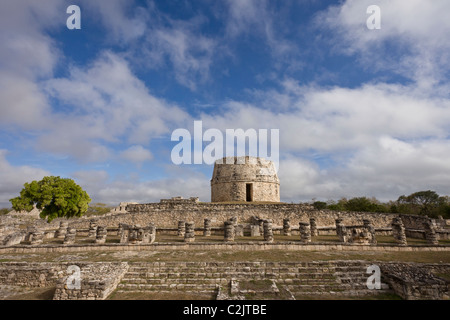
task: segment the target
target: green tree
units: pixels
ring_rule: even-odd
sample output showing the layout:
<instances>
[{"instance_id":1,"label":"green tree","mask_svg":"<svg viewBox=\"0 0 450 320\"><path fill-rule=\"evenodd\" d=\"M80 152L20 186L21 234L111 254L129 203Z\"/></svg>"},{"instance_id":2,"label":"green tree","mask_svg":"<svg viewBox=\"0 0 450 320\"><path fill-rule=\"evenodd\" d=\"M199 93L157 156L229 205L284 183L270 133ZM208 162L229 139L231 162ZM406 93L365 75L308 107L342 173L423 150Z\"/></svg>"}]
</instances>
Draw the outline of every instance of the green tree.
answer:
<instances>
[{"instance_id":1,"label":"green tree","mask_svg":"<svg viewBox=\"0 0 450 320\"><path fill-rule=\"evenodd\" d=\"M81 217L88 210L88 205L91 200L88 194L78 185L72 179L51 176L43 178L41 181L33 181L30 183L25 183L19 197L10 199L13 209L17 211L25 210L30 212L35 204L39 210L42 210L40 216L49 222L58 217L63 218Z\"/></svg>"},{"instance_id":2,"label":"green tree","mask_svg":"<svg viewBox=\"0 0 450 320\"><path fill-rule=\"evenodd\" d=\"M88 206L90 207L87 209L86 216L94 216L103 215L111 211L112 208L103 203L96 203Z\"/></svg>"},{"instance_id":3,"label":"green tree","mask_svg":"<svg viewBox=\"0 0 450 320\"><path fill-rule=\"evenodd\" d=\"M374 198L370 199L365 197L357 197L351 199L347 201L345 205L345 209L348 211L373 212L386 212L387 208Z\"/></svg>"},{"instance_id":4,"label":"green tree","mask_svg":"<svg viewBox=\"0 0 450 320\"><path fill-rule=\"evenodd\" d=\"M11 209L3 208L1 209L0 210L0 215L5 215L11 211Z\"/></svg>"},{"instance_id":5,"label":"green tree","mask_svg":"<svg viewBox=\"0 0 450 320\"><path fill-rule=\"evenodd\" d=\"M320 210L326 209L327 207L327 203L325 202L319 201L315 201L313 204L314 208Z\"/></svg>"},{"instance_id":6,"label":"green tree","mask_svg":"<svg viewBox=\"0 0 450 320\"><path fill-rule=\"evenodd\" d=\"M445 196L441 197L435 192L430 190L422 191L416 192L407 196L403 195L398 198L396 206L397 211L401 213L411 214L426 215L432 217L436 217L439 215L447 216L449 211L449 205L450 205L448 197Z\"/></svg>"},{"instance_id":7,"label":"green tree","mask_svg":"<svg viewBox=\"0 0 450 320\"><path fill-rule=\"evenodd\" d=\"M345 198L341 198L337 203L333 200L328 201L328 205L327 208L331 210L338 211L346 211L345 206L347 202L347 199Z\"/></svg>"}]
</instances>

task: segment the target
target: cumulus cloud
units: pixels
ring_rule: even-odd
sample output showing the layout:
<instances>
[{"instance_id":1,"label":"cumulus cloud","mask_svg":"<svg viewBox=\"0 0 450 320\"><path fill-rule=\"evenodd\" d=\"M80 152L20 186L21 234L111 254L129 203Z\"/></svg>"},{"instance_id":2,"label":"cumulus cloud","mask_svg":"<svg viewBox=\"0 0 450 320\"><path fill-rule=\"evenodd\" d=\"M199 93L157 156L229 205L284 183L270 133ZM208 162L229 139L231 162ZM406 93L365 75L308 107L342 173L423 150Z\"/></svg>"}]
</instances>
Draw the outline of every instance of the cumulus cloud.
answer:
<instances>
[{"instance_id":1,"label":"cumulus cloud","mask_svg":"<svg viewBox=\"0 0 450 320\"><path fill-rule=\"evenodd\" d=\"M217 41L202 35L198 31L198 22L193 22L183 23L173 21L171 28L158 27L146 39L147 43L145 55L149 58L152 65L158 66L157 62L164 62L166 58L170 61L173 66L173 71L178 82L195 91L198 82L203 82L209 78L209 72L213 61L213 57L217 52L218 45ZM164 65L164 63L158 65Z\"/></svg>"},{"instance_id":2,"label":"cumulus cloud","mask_svg":"<svg viewBox=\"0 0 450 320\"><path fill-rule=\"evenodd\" d=\"M450 170L446 160L450 154L448 123L450 119L450 100L433 96L433 91L428 92L414 85L406 86L380 83L366 84L354 89L337 87L321 88L295 85L292 81L287 81L275 100L266 99L267 104L261 109L258 102L265 97L263 93L257 94L254 102L231 101L223 104L221 115L202 115L205 127L219 128L224 131L228 128L280 129L280 174L282 197L287 201L308 200L319 197L327 199L366 195L388 199L423 189L435 189L446 195ZM283 101L288 105L280 106Z\"/></svg>"},{"instance_id":3,"label":"cumulus cloud","mask_svg":"<svg viewBox=\"0 0 450 320\"><path fill-rule=\"evenodd\" d=\"M51 74L56 63L59 57L59 52L54 41L44 31L52 30L59 25L64 25L65 17L64 3L56 0L45 0L37 2L32 0L17 1L11 0L5 0L0 3L0 40L2 44L0 51L0 58L2 62L0 66L0 71L13 71L14 73L33 78L37 76L43 76Z\"/></svg>"},{"instance_id":4,"label":"cumulus cloud","mask_svg":"<svg viewBox=\"0 0 450 320\"><path fill-rule=\"evenodd\" d=\"M295 45L288 40L279 29L283 26L283 19L277 16L277 10L273 7L269 1L263 0L227 0L226 5L228 9L228 14L226 20L226 36L229 38L234 38L245 35L254 35L261 36L271 48L272 53L276 56L282 56L288 53L295 51Z\"/></svg>"},{"instance_id":5,"label":"cumulus cloud","mask_svg":"<svg viewBox=\"0 0 450 320\"><path fill-rule=\"evenodd\" d=\"M321 168L315 163L298 156L288 155L287 159L281 161L279 174L281 183L281 192L285 199L307 201L315 198L323 200L336 199L343 197L374 196L383 201L394 200L401 195L407 195L420 190L427 190L431 189L443 195L448 194L448 183L450 175L450 166L446 160L450 154L450 143L445 140L436 140L413 142L407 142L389 137L381 137L376 144L362 147L354 152L351 156L331 167Z\"/></svg>"},{"instance_id":6,"label":"cumulus cloud","mask_svg":"<svg viewBox=\"0 0 450 320\"><path fill-rule=\"evenodd\" d=\"M44 77L51 76L55 67L60 59L60 53L54 40L46 34L47 30L52 30L64 21L64 15L63 2L55 0L34 1L30 0L18 1L6 0L0 2L0 44L0 92L0 121L3 125L12 126L17 126L21 129L42 129L47 123L46 117L49 112L47 100L40 90L37 79Z\"/></svg>"},{"instance_id":7,"label":"cumulus cloud","mask_svg":"<svg viewBox=\"0 0 450 320\"><path fill-rule=\"evenodd\" d=\"M135 202L142 203L159 202L160 199L165 199L177 196L182 196L186 198L193 197L200 197L200 201L210 201L209 178L200 173L197 173L187 169L180 170L180 168L170 166L167 178L158 179L151 181L140 181L138 177L132 174L126 177L117 177L113 179L104 171L79 171L71 174L81 186L86 186L86 190L94 202L99 202L106 203L110 205L118 205L119 202Z\"/></svg>"},{"instance_id":8,"label":"cumulus cloud","mask_svg":"<svg viewBox=\"0 0 450 320\"><path fill-rule=\"evenodd\" d=\"M106 5L100 1L83 1L84 5L90 10L91 16L100 16L100 20L104 26L108 40L117 45L127 47L126 54L127 58L145 68L158 70L169 67L176 80L182 85L192 90L196 90L198 83L202 83L209 79L209 72L215 56L220 54L220 48L219 41L205 35L200 28L208 21L199 14L188 20L178 20L158 10L153 1L147 1L145 7L141 3L124 0L112 0Z\"/></svg>"},{"instance_id":9,"label":"cumulus cloud","mask_svg":"<svg viewBox=\"0 0 450 320\"><path fill-rule=\"evenodd\" d=\"M117 43L128 43L131 41L138 39L144 35L146 31L146 24L149 17L145 10L141 7L136 5L135 1L123 0L107 0L109 2L85 0L81 0L81 5L85 8L86 16L91 19L95 18L99 19L106 29L109 41Z\"/></svg>"},{"instance_id":10,"label":"cumulus cloud","mask_svg":"<svg viewBox=\"0 0 450 320\"><path fill-rule=\"evenodd\" d=\"M180 108L150 94L145 84L132 73L126 61L115 54L106 52L88 68L73 68L69 77L47 80L45 87L48 94L57 99L70 108L60 115L55 112L54 117L58 120L50 133L41 137L38 141L40 147L54 152L60 149L64 153L68 153L80 159L86 158L93 161L103 160L110 155L110 151L102 143L107 142L116 143L121 141L134 144L147 144L153 137L169 133L172 126L180 125L190 117ZM60 138L60 142L54 140Z\"/></svg>"},{"instance_id":11,"label":"cumulus cloud","mask_svg":"<svg viewBox=\"0 0 450 320\"><path fill-rule=\"evenodd\" d=\"M430 1L418 0L407 1L397 0L382 0L374 2L369 0L347 0L341 4L330 7L325 11L317 15L316 23L319 28L331 31L334 36L329 39L334 46L335 50L349 54L355 54L368 69L391 70L420 82L430 85L443 80L450 70L448 67L450 59L449 51L450 47L450 42L445 40L450 31L450 22L447 14L450 10L450 2L443 0ZM369 16L366 12L367 8L375 3L381 10L381 30L367 30L366 21Z\"/></svg>"},{"instance_id":12,"label":"cumulus cloud","mask_svg":"<svg viewBox=\"0 0 450 320\"><path fill-rule=\"evenodd\" d=\"M138 164L142 164L143 162L152 160L153 156L151 152L143 147L139 145L134 145L120 153L120 156L124 159Z\"/></svg>"},{"instance_id":13,"label":"cumulus cloud","mask_svg":"<svg viewBox=\"0 0 450 320\"><path fill-rule=\"evenodd\" d=\"M354 89L336 87L332 88L296 87L290 86L289 90L281 94L289 104L285 106L276 104L262 110L252 103L245 103L237 101L227 102L224 106L225 113L218 115L203 114L202 118L207 125L224 129L237 127L254 128L280 129L280 146L288 151L296 151L312 149L325 152L343 150L349 150L376 142L380 136L386 135L406 139L414 139L431 136L443 138L449 134L447 124L450 120L450 101L444 99L424 96L415 87L381 84L368 84Z\"/></svg>"},{"instance_id":14,"label":"cumulus cloud","mask_svg":"<svg viewBox=\"0 0 450 320\"><path fill-rule=\"evenodd\" d=\"M29 166L16 166L11 164L6 158L8 151L0 148L0 207L11 207L10 199L19 196L21 190L22 190L24 183L33 181L34 180L41 180L45 176L49 175L48 171L42 169Z\"/></svg>"}]
</instances>

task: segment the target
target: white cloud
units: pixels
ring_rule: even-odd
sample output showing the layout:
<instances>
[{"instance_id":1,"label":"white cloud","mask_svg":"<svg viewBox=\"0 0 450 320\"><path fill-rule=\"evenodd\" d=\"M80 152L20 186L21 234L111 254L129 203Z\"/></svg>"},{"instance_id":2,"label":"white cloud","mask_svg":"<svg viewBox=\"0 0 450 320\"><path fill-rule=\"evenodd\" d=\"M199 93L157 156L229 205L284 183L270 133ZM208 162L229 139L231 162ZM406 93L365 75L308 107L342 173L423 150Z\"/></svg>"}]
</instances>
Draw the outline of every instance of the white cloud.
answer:
<instances>
[{"instance_id":1,"label":"white cloud","mask_svg":"<svg viewBox=\"0 0 450 320\"><path fill-rule=\"evenodd\" d=\"M197 86L197 82L203 82L209 78L209 72L214 56L217 52L218 45L216 41L202 35L198 30L197 21L189 23L173 22L172 26L168 28L157 27L147 38L146 56L150 58L150 63L157 67L159 65L154 62L163 62L166 56L172 64L176 79L180 83L194 91Z\"/></svg>"},{"instance_id":2,"label":"white cloud","mask_svg":"<svg viewBox=\"0 0 450 320\"><path fill-rule=\"evenodd\" d=\"M68 78L52 79L46 82L46 90L49 94L68 106L63 115L54 114L56 124L48 135L43 135L38 142L42 148L55 152L60 149L64 153L68 153L80 159L85 157L89 160L103 160L110 155L110 151L102 145L104 141L113 143L123 141L133 144L147 144L153 138L170 132L170 128L186 121L190 117L178 107L171 104L150 94L144 83L134 76L125 60L110 52L106 52L90 66L84 69L73 68Z\"/></svg>"},{"instance_id":3,"label":"white cloud","mask_svg":"<svg viewBox=\"0 0 450 320\"><path fill-rule=\"evenodd\" d=\"M37 2L30 0L17 1L11 0L0 1L0 62L0 102L0 121L3 125L12 126L17 126L21 129L41 129L46 126L47 121L46 117L49 112L46 98L41 92L36 79L52 75L54 69L60 58L60 53L56 47L55 41L45 34L45 30L52 30L65 20L65 12L62 1L53 0L45 0Z\"/></svg>"},{"instance_id":4,"label":"white cloud","mask_svg":"<svg viewBox=\"0 0 450 320\"><path fill-rule=\"evenodd\" d=\"M142 164L143 162L152 160L153 156L151 152L143 147L139 145L134 145L120 153L120 157L124 159L138 164Z\"/></svg>"},{"instance_id":5,"label":"white cloud","mask_svg":"<svg viewBox=\"0 0 450 320\"><path fill-rule=\"evenodd\" d=\"M295 51L295 45L288 41L278 29L282 27L284 22L282 17L277 15L276 9L270 6L272 4L265 0L227 0L228 13L226 25L226 36L230 38L234 38L245 35L255 35L262 36L270 47L273 54L277 56L282 56L288 53Z\"/></svg>"},{"instance_id":6,"label":"white cloud","mask_svg":"<svg viewBox=\"0 0 450 320\"><path fill-rule=\"evenodd\" d=\"M45 0L37 2L32 0L15 1L13 0L5 0L0 2L0 41L2 45L0 48L0 59L2 63L0 66L0 72L7 70L29 77L43 76L51 74L56 63L59 57L59 53L54 42L44 31L53 29L63 22L65 18L64 2L56 0Z\"/></svg>"},{"instance_id":7,"label":"white cloud","mask_svg":"<svg viewBox=\"0 0 450 320\"><path fill-rule=\"evenodd\" d=\"M89 9L92 17L98 15L106 31L107 39L120 46L126 46L126 57L137 65L151 69L161 69L170 66L176 81L192 90L196 90L198 84L208 80L211 65L215 56L220 54L218 41L203 34L200 28L208 21L199 14L188 20L178 20L158 10L153 1L147 1L145 8L135 2L124 0L113 0L105 4L100 1L84 1L84 5Z\"/></svg>"},{"instance_id":8,"label":"white cloud","mask_svg":"<svg viewBox=\"0 0 450 320\"><path fill-rule=\"evenodd\" d=\"M32 130L37 129L42 129L46 127L48 123L47 117L50 113L47 98L40 90L37 84L23 76L12 73L0 71L0 99L1 103L0 110L0 121L3 125L8 127L17 125L22 129Z\"/></svg>"},{"instance_id":9,"label":"white cloud","mask_svg":"<svg viewBox=\"0 0 450 320\"><path fill-rule=\"evenodd\" d=\"M0 148L0 207L11 207L10 199L19 196L24 184L24 183L33 181L34 180L41 180L45 176L50 175L48 171L42 169L29 166L15 166L9 163L9 162L6 158L8 151Z\"/></svg>"},{"instance_id":10,"label":"white cloud","mask_svg":"<svg viewBox=\"0 0 450 320\"><path fill-rule=\"evenodd\" d=\"M431 85L437 80L443 80L449 70L448 66L450 59L450 42L445 40L450 32L450 21L447 16L450 9L450 2L446 0L437 0L433 1L419 0L404 1L400 0L380 0L375 2L370 0L347 0L341 4L331 7L317 16L316 23L319 27L332 31L336 37L331 40L337 50L350 54L357 53L361 59L361 63L369 70L392 70L411 78L426 85ZM378 5L381 10L381 30L369 30L366 26L366 21L369 16L366 12L367 7L374 4Z\"/></svg>"},{"instance_id":11,"label":"white cloud","mask_svg":"<svg viewBox=\"0 0 450 320\"><path fill-rule=\"evenodd\" d=\"M148 19L150 18L146 12L133 1L125 0L108 0L108 2L87 0L81 0L82 7L85 8L86 16L90 19L100 19L106 30L110 40L119 43L125 44L131 41L138 39L144 35L146 31L146 24Z\"/></svg>"},{"instance_id":12,"label":"white cloud","mask_svg":"<svg viewBox=\"0 0 450 320\"><path fill-rule=\"evenodd\" d=\"M414 87L380 84L368 84L359 88L351 89L337 87L328 89L301 87L290 87L288 92L282 94L287 97L276 99L275 104L262 110L253 104L234 101L226 103L223 107L223 115L201 115L205 125L223 129L230 128L255 128L280 129L281 148L287 151L299 151L311 149L326 152L344 150L352 150L378 141L379 137L387 135L404 139L416 139L430 136L442 138L448 136L449 132L447 125L450 121L450 101L442 98L427 97ZM287 105L279 105L279 101L286 101Z\"/></svg>"},{"instance_id":13,"label":"white cloud","mask_svg":"<svg viewBox=\"0 0 450 320\"><path fill-rule=\"evenodd\" d=\"M106 203L110 205L117 205L121 202L133 202L144 203L159 202L160 199L167 199L176 196L182 196L186 198L199 196L201 201L210 201L209 178L185 168L181 169L175 166L169 166L168 178L150 181L140 181L137 176L117 177L112 180L105 171L80 171L73 174L78 184L84 188L92 198L93 202L99 202Z\"/></svg>"},{"instance_id":14,"label":"white cloud","mask_svg":"<svg viewBox=\"0 0 450 320\"><path fill-rule=\"evenodd\" d=\"M252 98L257 97L253 103L233 101L222 104L220 115L202 115L204 128L218 128L223 131L228 128L280 129L280 177L282 198L287 201L309 200L313 198L337 199L341 197L366 196L377 196L384 200L395 199L402 194L407 194L424 189L435 189L442 194L448 194L450 170L447 159L450 155L449 131L450 115L450 101L415 85L405 86L379 83L368 84L352 89L338 87L322 88L300 86L288 80L272 100L263 93L252 93ZM262 100L267 101L263 108L257 107Z\"/></svg>"}]
</instances>

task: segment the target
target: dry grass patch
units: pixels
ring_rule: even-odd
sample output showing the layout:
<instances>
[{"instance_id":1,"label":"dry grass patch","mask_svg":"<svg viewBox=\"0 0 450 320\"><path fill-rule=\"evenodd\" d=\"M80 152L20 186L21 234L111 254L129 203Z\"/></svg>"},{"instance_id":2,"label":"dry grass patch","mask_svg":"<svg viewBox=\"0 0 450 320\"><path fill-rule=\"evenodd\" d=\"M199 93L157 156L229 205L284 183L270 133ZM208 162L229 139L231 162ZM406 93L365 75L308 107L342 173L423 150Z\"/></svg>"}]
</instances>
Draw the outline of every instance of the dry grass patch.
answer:
<instances>
[{"instance_id":1,"label":"dry grass patch","mask_svg":"<svg viewBox=\"0 0 450 320\"><path fill-rule=\"evenodd\" d=\"M108 298L108 300L215 300L215 295L213 294L198 293L176 292L171 293L167 292L120 292L114 291Z\"/></svg>"}]
</instances>

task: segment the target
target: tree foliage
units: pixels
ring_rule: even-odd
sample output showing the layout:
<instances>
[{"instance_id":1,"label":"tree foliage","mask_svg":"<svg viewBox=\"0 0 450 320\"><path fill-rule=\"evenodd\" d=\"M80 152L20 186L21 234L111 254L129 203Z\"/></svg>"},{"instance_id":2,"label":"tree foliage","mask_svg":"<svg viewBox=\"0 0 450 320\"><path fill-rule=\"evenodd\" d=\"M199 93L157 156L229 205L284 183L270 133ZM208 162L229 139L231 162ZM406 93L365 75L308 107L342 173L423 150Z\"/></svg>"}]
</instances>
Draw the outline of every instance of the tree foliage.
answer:
<instances>
[{"instance_id":1,"label":"tree foliage","mask_svg":"<svg viewBox=\"0 0 450 320\"><path fill-rule=\"evenodd\" d=\"M446 218L450 218L450 198L447 196L440 196L435 192L430 190L413 193L407 196L403 195L399 197L396 201L390 201L386 203L382 203L375 198L357 197L349 199L343 198L338 201L327 201L325 208L328 209L338 211L380 212L386 212L407 214L426 215L430 217L436 218L439 216ZM316 209L323 209L323 202L317 201L313 203L313 204Z\"/></svg>"},{"instance_id":2,"label":"tree foliage","mask_svg":"<svg viewBox=\"0 0 450 320\"><path fill-rule=\"evenodd\" d=\"M56 218L65 218L80 217L88 210L88 205L91 200L88 194L78 185L72 179L50 176L44 178L40 181L33 181L30 183L25 183L24 187L20 193L20 196L12 199L10 201L14 210L19 211L24 210L30 212L34 205L42 211L40 215L42 219L47 219L49 222Z\"/></svg>"},{"instance_id":3,"label":"tree foliage","mask_svg":"<svg viewBox=\"0 0 450 320\"><path fill-rule=\"evenodd\" d=\"M392 205L393 211L400 213L412 214L425 215L436 218L440 215L444 217L450 217L450 200L448 196L439 196L436 192L429 190L425 191L421 191L413 193L408 196L403 195L398 198L395 204Z\"/></svg>"},{"instance_id":4,"label":"tree foliage","mask_svg":"<svg viewBox=\"0 0 450 320\"><path fill-rule=\"evenodd\" d=\"M87 209L86 216L96 216L103 215L111 211L112 208L103 203L96 203L88 206L90 207Z\"/></svg>"},{"instance_id":5,"label":"tree foliage","mask_svg":"<svg viewBox=\"0 0 450 320\"><path fill-rule=\"evenodd\" d=\"M1 209L0 210L0 215L5 215L11 211L12 210L7 208L3 208Z\"/></svg>"},{"instance_id":6,"label":"tree foliage","mask_svg":"<svg viewBox=\"0 0 450 320\"><path fill-rule=\"evenodd\" d=\"M327 207L327 203L325 202L319 201L315 201L313 204L314 208L319 210L326 209Z\"/></svg>"}]
</instances>

